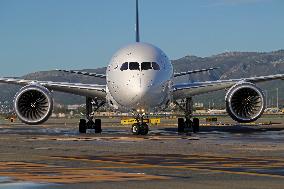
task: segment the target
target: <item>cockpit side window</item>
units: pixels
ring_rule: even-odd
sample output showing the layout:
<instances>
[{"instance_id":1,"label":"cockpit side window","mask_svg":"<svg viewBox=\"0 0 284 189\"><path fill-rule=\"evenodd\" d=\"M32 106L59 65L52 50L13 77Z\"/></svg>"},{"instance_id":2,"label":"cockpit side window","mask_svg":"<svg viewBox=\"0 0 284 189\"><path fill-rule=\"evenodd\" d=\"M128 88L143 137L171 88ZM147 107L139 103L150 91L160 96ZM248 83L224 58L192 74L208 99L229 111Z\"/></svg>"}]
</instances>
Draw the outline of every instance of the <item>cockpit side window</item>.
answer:
<instances>
[{"instance_id":1,"label":"cockpit side window","mask_svg":"<svg viewBox=\"0 0 284 189\"><path fill-rule=\"evenodd\" d=\"M126 63L123 63L120 69L122 71L129 69L128 68L128 62L124 62Z\"/></svg>"},{"instance_id":2,"label":"cockpit side window","mask_svg":"<svg viewBox=\"0 0 284 189\"><path fill-rule=\"evenodd\" d=\"M152 69L151 62L142 62L141 65L141 70L148 70Z\"/></svg>"},{"instance_id":3,"label":"cockpit side window","mask_svg":"<svg viewBox=\"0 0 284 189\"><path fill-rule=\"evenodd\" d=\"M129 69L132 70L140 70L140 66L138 62L130 62L129 65Z\"/></svg>"},{"instance_id":4,"label":"cockpit side window","mask_svg":"<svg viewBox=\"0 0 284 189\"><path fill-rule=\"evenodd\" d=\"M159 64L155 63L157 62L152 62L152 66L154 70L160 70L160 68Z\"/></svg>"}]
</instances>

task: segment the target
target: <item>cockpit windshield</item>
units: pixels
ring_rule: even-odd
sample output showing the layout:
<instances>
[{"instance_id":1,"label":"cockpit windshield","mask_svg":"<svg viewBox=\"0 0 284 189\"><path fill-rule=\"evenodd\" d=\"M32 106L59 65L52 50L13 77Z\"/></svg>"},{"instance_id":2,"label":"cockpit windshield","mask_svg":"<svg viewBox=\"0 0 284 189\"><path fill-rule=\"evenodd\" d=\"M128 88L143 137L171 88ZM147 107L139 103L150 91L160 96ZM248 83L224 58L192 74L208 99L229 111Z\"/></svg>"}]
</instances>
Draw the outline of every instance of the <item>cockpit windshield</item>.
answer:
<instances>
[{"instance_id":1,"label":"cockpit windshield","mask_svg":"<svg viewBox=\"0 0 284 189\"><path fill-rule=\"evenodd\" d=\"M148 70L152 69L151 62L145 62L141 63L141 70Z\"/></svg>"},{"instance_id":2,"label":"cockpit windshield","mask_svg":"<svg viewBox=\"0 0 284 189\"><path fill-rule=\"evenodd\" d=\"M140 63L136 62L127 62L123 63L120 69L121 71L128 70L128 69L131 70L139 70L137 71L143 70L141 71L146 70L160 70L160 67L158 63L154 62L143 62L142 61L141 66L140 68Z\"/></svg>"},{"instance_id":3,"label":"cockpit windshield","mask_svg":"<svg viewBox=\"0 0 284 189\"><path fill-rule=\"evenodd\" d=\"M129 65L129 69L132 70L140 70L140 66L138 62L130 62Z\"/></svg>"},{"instance_id":4,"label":"cockpit windshield","mask_svg":"<svg viewBox=\"0 0 284 189\"><path fill-rule=\"evenodd\" d=\"M152 62L152 66L154 70L160 70L160 68L159 64L155 63L157 62Z\"/></svg>"},{"instance_id":5,"label":"cockpit windshield","mask_svg":"<svg viewBox=\"0 0 284 189\"><path fill-rule=\"evenodd\" d=\"M129 69L128 68L128 62L124 62L126 63L123 63L120 69L122 71Z\"/></svg>"}]
</instances>

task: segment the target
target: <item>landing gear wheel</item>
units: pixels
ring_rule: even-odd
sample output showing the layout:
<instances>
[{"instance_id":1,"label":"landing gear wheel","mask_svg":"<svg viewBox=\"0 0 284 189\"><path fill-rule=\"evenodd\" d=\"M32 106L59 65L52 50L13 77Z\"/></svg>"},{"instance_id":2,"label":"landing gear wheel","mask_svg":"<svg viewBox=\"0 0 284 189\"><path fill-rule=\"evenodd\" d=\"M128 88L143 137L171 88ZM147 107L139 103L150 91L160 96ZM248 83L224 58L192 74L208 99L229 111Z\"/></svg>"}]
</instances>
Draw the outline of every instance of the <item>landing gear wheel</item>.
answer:
<instances>
[{"instance_id":1,"label":"landing gear wheel","mask_svg":"<svg viewBox=\"0 0 284 189\"><path fill-rule=\"evenodd\" d=\"M142 123L142 125L140 127L140 132L138 132L142 135L147 135L149 131L149 128L147 124L146 123Z\"/></svg>"},{"instance_id":2,"label":"landing gear wheel","mask_svg":"<svg viewBox=\"0 0 284 189\"><path fill-rule=\"evenodd\" d=\"M86 124L86 129L94 129L95 125L96 124L92 121L94 120L89 120Z\"/></svg>"},{"instance_id":3,"label":"landing gear wheel","mask_svg":"<svg viewBox=\"0 0 284 189\"><path fill-rule=\"evenodd\" d=\"M184 132L187 133L191 132L193 129L193 121L189 119L185 119L185 127Z\"/></svg>"},{"instance_id":4,"label":"landing gear wheel","mask_svg":"<svg viewBox=\"0 0 284 189\"><path fill-rule=\"evenodd\" d=\"M84 119L80 119L79 126L79 133L86 133L87 127L86 120Z\"/></svg>"},{"instance_id":5,"label":"landing gear wheel","mask_svg":"<svg viewBox=\"0 0 284 189\"><path fill-rule=\"evenodd\" d=\"M140 128L138 124L133 124L132 127L131 132L132 130L133 135L139 135L140 133L139 134Z\"/></svg>"},{"instance_id":6,"label":"landing gear wheel","mask_svg":"<svg viewBox=\"0 0 284 189\"><path fill-rule=\"evenodd\" d=\"M101 119L95 119L95 123L94 130L95 128L95 133L101 133L102 132L101 125Z\"/></svg>"},{"instance_id":7,"label":"landing gear wheel","mask_svg":"<svg viewBox=\"0 0 284 189\"><path fill-rule=\"evenodd\" d=\"M199 132L199 127L200 123L199 125L199 119L197 118L193 118L192 130L194 134L195 133Z\"/></svg>"},{"instance_id":8,"label":"landing gear wheel","mask_svg":"<svg viewBox=\"0 0 284 189\"><path fill-rule=\"evenodd\" d=\"M185 123L183 118L178 118L178 131L179 133L183 133L185 130Z\"/></svg>"}]
</instances>

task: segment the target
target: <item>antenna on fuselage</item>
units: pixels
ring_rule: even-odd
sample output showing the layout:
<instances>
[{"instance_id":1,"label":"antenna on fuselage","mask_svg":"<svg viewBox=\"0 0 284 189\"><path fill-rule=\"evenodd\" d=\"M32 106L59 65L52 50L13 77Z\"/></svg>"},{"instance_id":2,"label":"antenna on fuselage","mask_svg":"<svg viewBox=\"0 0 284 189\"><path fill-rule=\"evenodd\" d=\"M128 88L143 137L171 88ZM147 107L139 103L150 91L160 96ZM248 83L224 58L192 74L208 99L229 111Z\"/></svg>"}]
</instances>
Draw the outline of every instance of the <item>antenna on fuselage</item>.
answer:
<instances>
[{"instance_id":1,"label":"antenna on fuselage","mask_svg":"<svg viewBox=\"0 0 284 189\"><path fill-rule=\"evenodd\" d=\"M136 42L140 42L140 38L139 25L139 7L138 0L136 0Z\"/></svg>"}]
</instances>

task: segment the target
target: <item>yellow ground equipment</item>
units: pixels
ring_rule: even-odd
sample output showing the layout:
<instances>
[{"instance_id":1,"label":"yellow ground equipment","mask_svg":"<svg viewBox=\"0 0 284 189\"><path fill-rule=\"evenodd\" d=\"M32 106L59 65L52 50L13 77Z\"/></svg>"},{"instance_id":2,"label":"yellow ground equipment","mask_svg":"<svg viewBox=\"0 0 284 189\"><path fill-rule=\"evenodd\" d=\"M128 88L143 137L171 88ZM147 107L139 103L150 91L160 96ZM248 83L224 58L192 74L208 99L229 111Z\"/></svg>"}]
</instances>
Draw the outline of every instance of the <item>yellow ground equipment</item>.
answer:
<instances>
[{"instance_id":1,"label":"yellow ground equipment","mask_svg":"<svg viewBox=\"0 0 284 189\"><path fill-rule=\"evenodd\" d=\"M161 123L161 122L160 118L151 118L149 119L144 119L143 122L146 123L154 124L156 125ZM122 119L121 122L122 125L131 125L138 122L137 121L136 119Z\"/></svg>"},{"instance_id":2,"label":"yellow ground equipment","mask_svg":"<svg viewBox=\"0 0 284 189\"><path fill-rule=\"evenodd\" d=\"M217 117L207 117L206 120L206 122L217 122L218 118L217 120Z\"/></svg>"}]
</instances>

